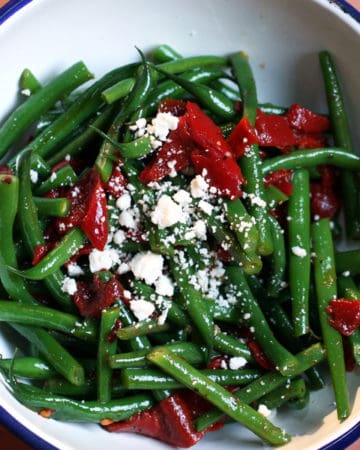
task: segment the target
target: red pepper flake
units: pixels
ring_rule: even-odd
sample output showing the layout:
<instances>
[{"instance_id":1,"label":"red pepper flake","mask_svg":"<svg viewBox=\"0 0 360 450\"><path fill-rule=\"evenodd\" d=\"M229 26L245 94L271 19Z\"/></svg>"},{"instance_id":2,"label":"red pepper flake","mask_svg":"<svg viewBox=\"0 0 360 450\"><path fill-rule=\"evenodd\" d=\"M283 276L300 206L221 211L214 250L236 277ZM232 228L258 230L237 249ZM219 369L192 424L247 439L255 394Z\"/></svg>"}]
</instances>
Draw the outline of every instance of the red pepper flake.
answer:
<instances>
[{"instance_id":1,"label":"red pepper flake","mask_svg":"<svg viewBox=\"0 0 360 450\"><path fill-rule=\"evenodd\" d=\"M340 299L330 300L329 304L326 310L329 315L329 323L338 331L345 336L349 336L355 332L360 326L360 300L354 300L343 298L338 298Z\"/></svg>"},{"instance_id":2,"label":"red pepper flake","mask_svg":"<svg viewBox=\"0 0 360 450\"><path fill-rule=\"evenodd\" d=\"M74 303L78 309L81 316L86 317L100 317L102 309L109 307L117 300L122 297L124 289L120 281L114 277L106 283L102 282L98 274L94 274L92 282L80 281L77 282L77 290L73 296Z\"/></svg>"}]
</instances>

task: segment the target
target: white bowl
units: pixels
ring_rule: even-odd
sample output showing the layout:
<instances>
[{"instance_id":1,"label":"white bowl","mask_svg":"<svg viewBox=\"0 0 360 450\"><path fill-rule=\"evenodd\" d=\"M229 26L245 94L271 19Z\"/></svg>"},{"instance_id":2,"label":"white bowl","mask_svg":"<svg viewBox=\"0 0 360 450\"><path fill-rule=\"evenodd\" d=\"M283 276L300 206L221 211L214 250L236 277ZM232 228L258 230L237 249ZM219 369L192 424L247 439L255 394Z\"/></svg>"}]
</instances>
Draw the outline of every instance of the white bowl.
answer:
<instances>
[{"instance_id":1,"label":"white bowl","mask_svg":"<svg viewBox=\"0 0 360 450\"><path fill-rule=\"evenodd\" d=\"M4 66L0 72L1 106L0 116L4 117L15 106L18 76L24 67L29 67L43 82L81 58L97 77L115 67L137 59L136 46L146 52L163 43L168 43L184 55L209 54L222 55L242 48L249 54L257 83L259 100L284 105L299 102L317 111L326 111L325 97L318 59L318 51L328 49L333 55L344 83L344 91L355 145L360 145L360 128L357 123L360 116L360 25L334 3L326 0L166 0L131 0L104 0L100 2L84 0L37 0L26 5L0 26L0 58ZM93 450L116 448L158 450L171 448L154 440L127 434L109 434L96 425L78 425L46 420L24 408L0 385L1 410L0 415L1 420L38 449ZM308 407L291 415L278 415L274 420L295 436L292 442L283 448L295 449L343 448L360 435L360 396L356 394L360 376L357 371L349 375L349 387L353 404L352 416L340 425L336 418L331 387L315 393ZM226 450L238 448L249 449L266 449L258 439L238 426L231 425L216 433L209 433L195 448L199 450L212 450L216 447ZM12 355L12 346L5 332L0 335L0 353L4 356Z\"/></svg>"}]
</instances>

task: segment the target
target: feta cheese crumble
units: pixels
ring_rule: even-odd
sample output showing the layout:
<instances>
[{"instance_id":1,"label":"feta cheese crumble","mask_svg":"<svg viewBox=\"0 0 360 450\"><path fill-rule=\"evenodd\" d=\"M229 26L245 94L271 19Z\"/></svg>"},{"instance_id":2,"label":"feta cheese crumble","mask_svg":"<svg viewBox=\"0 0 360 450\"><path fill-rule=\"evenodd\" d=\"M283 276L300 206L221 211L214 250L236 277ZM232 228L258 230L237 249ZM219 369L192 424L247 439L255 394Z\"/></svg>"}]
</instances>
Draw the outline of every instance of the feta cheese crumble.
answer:
<instances>
[{"instance_id":1,"label":"feta cheese crumble","mask_svg":"<svg viewBox=\"0 0 360 450\"><path fill-rule=\"evenodd\" d=\"M292 253L297 256L301 258L307 256L307 251L304 249L298 246L295 246L291 248Z\"/></svg>"}]
</instances>

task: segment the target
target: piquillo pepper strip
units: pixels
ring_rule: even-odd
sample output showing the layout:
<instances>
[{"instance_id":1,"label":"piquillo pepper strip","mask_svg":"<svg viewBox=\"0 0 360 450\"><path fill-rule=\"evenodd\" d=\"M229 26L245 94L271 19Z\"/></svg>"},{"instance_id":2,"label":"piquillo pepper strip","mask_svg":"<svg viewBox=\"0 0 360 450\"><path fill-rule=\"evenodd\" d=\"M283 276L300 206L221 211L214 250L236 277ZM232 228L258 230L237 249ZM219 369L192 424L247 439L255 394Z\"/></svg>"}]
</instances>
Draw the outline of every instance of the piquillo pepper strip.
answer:
<instances>
[{"instance_id":1,"label":"piquillo pepper strip","mask_svg":"<svg viewBox=\"0 0 360 450\"><path fill-rule=\"evenodd\" d=\"M178 356L163 348L150 353L146 356L150 361L171 375L186 387L198 393L220 409L227 415L231 417L245 426L267 442L273 445L280 445L290 441L290 436L272 424L262 415L250 407L226 390L196 369L191 366Z\"/></svg>"}]
</instances>

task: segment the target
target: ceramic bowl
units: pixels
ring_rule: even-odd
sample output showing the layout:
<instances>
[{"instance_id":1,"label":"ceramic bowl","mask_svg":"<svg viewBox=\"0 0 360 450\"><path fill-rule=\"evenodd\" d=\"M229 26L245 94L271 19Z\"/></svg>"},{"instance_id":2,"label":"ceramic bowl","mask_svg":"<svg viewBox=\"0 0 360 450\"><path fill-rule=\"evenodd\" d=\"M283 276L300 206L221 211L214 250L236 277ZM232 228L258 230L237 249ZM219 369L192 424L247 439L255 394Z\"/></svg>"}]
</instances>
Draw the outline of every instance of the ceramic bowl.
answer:
<instances>
[{"instance_id":1,"label":"ceramic bowl","mask_svg":"<svg viewBox=\"0 0 360 450\"><path fill-rule=\"evenodd\" d=\"M1 106L0 117L4 117L16 105L18 77L24 67L28 67L44 82L76 61L82 58L97 77L115 67L138 59L135 45L146 52L163 43L168 43L184 55L209 54L223 55L240 49L246 51L249 55L257 83L259 101L286 105L299 102L317 111L327 111L318 58L319 50L328 49L333 54L342 80L354 145L360 146L360 129L358 122L360 115L360 24L333 2L324 0L187 0L178 1L172 0L105 0L101 2L84 0L11 1L7 12L8 18L0 27L0 59L2 63L0 74ZM0 383L0 420L37 449L92 450L116 448L158 450L171 448L166 445L148 438L127 434L109 434L96 425L67 424L44 419L20 405ZM357 393L360 373L356 371L348 375L353 412L349 419L339 425L334 410L334 398L330 387L313 394L308 407L291 415L279 413L273 420L295 436L292 442L283 449L304 450L324 448L343 448L360 435L360 397ZM210 433L196 446L197 450L266 449L263 443L240 426L230 425L215 433ZM12 337L4 326L0 330L0 352L4 357L12 355L13 347Z\"/></svg>"}]
</instances>

